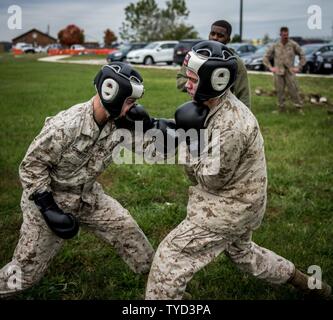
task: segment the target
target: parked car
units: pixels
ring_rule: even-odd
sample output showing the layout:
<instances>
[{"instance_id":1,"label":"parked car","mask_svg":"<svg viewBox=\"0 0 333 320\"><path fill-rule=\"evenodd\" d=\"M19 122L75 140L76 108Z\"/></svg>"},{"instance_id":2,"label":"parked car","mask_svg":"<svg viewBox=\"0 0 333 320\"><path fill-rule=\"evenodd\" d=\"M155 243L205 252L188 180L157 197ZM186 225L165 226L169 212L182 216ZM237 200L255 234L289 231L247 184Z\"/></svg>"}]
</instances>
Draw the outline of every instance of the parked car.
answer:
<instances>
[{"instance_id":1,"label":"parked car","mask_svg":"<svg viewBox=\"0 0 333 320\"><path fill-rule=\"evenodd\" d=\"M184 40L180 40L178 44L175 46L174 50L173 61L175 64L182 65L184 59L186 55L191 49L191 48L196 44L203 40L201 39L182 39Z\"/></svg>"},{"instance_id":2,"label":"parked car","mask_svg":"<svg viewBox=\"0 0 333 320\"><path fill-rule=\"evenodd\" d=\"M306 44L308 45L303 45L302 48L304 52L306 60L306 64L303 67L302 72L305 73L311 73L315 72L315 65L316 57L321 54L325 53L325 52L333 50L333 44Z\"/></svg>"},{"instance_id":3,"label":"parked car","mask_svg":"<svg viewBox=\"0 0 333 320\"><path fill-rule=\"evenodd\" d=\"M150 65L159 62L165 62L168 64L173 64L173 55L175 46L178 44L178 41L156 41L149 44L144 48L136 50L130 51L127 55L127 61L133 63L142 63L146 65Z\"/></svg>"},{"instance_id":4,"label":"parked car","mask_svg":"<svg viewBox=\"0 0 333 320\"><path fill-rule=\"evenodd\" d=\"M45 52L49 53L50 50L58 49L62 49L62 45L59 43L52 43L54 44L50 44L45 47Z\"/></svg>"},{"instance_id":5,"label":"parked car","mask_svg":"<svg viewBox=\"0 0 333 320\"><path fill-rule=\"evenodd\" d=\"M72 50L76 50L81 51L79 50L84 50L86 49L83 45L79 44L74 44L70 46L71 51Z\"/></svg>"},{"instance_id":6,"label":"parked car","mask_svg":"<svg viewBox=\"0 0 333 320\"><path fill-rule=\"evenodd\" d=\"M263 46L262 46L253 53L252 54L241 57L245 65L248 70L262 71L266 71L267 69L265 65L263 63L263 58L265 54L268 49L272 44L273 43L270 43Z\"/></svg>"},{"instance_id":7,"label":"parked car","mask_svg":"<svg viewBox=\"0 0 333 320\"><path fill-rule=\"evenodd\" d=\"M32 46L32 44L22 42L18 42L18 44L17 42L13 48L15 50L19 50L24 53L36 53L36 49Z\"/></svg>"},{"instance_id":8,"label":"parked car","mask_svg":"<svg viewBox=\"0 0 333 320\"><path fill-rule=\"evenodd\" d=\"M315 60L314 63L314 72L319 73L326 73L330 74L333 73L333 48L332 50L321 53L317 55Z\"/></svg>"},{"instance_id":9,"label":"parked car","mask_svg":"<svg viewBox=\"0 0 333 320\"><path fill-rule=\"evenodd\" d=\"M108 63L112 62L113 61L125 61L127 57L127 55L130 51L144 48L148 43L146 42L135 42L127 44L122 44L120 45L116 48L117 50L108 55L106 59Z\"/></svg>"},{"instance_id":10,"label":"parked car","mask_svg":"<svg viewBox=\"0 0 333 320\"><path fill-rule=\"evenodd\" d=\"M251 44L245 43L231 43L227 45L229 46L228 47L232 49L236 52L236 54L242 57L249 55L253 53L257 50L257 47Z\"/></svg>"}]
</instances>

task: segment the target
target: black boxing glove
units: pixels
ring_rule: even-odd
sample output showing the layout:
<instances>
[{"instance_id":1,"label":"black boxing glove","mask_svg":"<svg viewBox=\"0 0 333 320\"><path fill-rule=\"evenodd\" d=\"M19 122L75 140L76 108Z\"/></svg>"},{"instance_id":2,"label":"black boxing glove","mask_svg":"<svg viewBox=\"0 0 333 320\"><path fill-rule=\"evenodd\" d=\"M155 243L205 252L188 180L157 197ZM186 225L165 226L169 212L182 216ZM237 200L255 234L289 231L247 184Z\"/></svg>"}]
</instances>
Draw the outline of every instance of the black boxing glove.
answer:
<instances>
[{"instance_id":1,"label":"black boxing glove","mask_svg":"<svg viewBox=\"0 0 333 320\"><path fill-rule=\"evenodd\" d=\"M135 129L135 122L138 121L142 121L143 125L143 131L145 132L150 129L153 128L153 119L149 115L142 105L135 104L129 111L128 109L127 113L123 116L116 119L115 118L115 123L117 128L123 128L128 129L134 131Z\"/></svg>"},{"instance_id":2,"label":"black boxing glove","mask_svg":"<svg viewBox=\"0 0 333 320\"><path fill-rule=\"evenodd\" d=\"M201 105L194 101L190 101L185 103L178 108L175 113L175 120L177 129L184 129L186 133L187 130L193 129L197 132L195 136L191 135L191 139L187 135L186 142L192 155L195 156L199 156L201 151L204 147L203 142L203 137L201 134L200 129L204 129L204 124L209 112L209 108L207 106Z\"/></svg>"},{"instance_id":3,"label":"black boxing glove","mask_svg":"<svg viewBox=\"0 0 333 320\"><path fill-rule=\"evenodd\" d=\"M79 229L79 225L78 221L72 214L68 213L64 213L58 206L55 202L52 193L45 191L45 192L33 194L31 198L35 203L38 208L42 214L49 228L59 237L64 239L68 239L74 237L77 233Z\"/></svg>"},{"instance_id":4,"label":"black boxing glove","mask_svg":"<svg viewBox=\"0 0 333 320\"><path fill-rule=\"evenodd\" d=\"M153 129L155 129L160 130L163 134L163 145L155 142L155 146L158 151L160 152L164 152L164 154L173 155L175 154L178 142L176 134L176 124L174 120L159 118L161 119L153 119ZM155 131L152 131L152 135L153 133Z\"/></svg>"},{"instance_id":5,"label":"black boxing glove","mask_svg":"<svg viewBox=\"0 0 333 320\"><path fill-rule=\"evenodd\" d=\"M178 129L180 128L186 131L190 129L194 129L198 131L204 128L204 124L209 112L209 108L207 106L201 105L194 101L190 101L185 103L176 109L175 116L176 128Z\"/></svg>"}]
</instances>

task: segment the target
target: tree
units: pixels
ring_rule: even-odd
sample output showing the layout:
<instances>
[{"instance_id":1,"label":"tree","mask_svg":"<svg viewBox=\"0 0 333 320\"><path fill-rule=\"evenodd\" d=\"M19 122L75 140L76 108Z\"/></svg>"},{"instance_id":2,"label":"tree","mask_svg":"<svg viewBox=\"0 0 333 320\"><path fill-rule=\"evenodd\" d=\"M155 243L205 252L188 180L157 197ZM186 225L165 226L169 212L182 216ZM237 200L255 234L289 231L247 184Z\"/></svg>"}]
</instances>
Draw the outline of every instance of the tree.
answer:
<instances>
[{"instance_id":1,"label":"tree","mask_svg":"<svg viewBox=\"0 0 333 320\"><path fill-rule=\"evenodd\" d=\"M62 45L69 46L73 45L74 44L82 44L84 41L84 30L80 29L77 25L72 24L63 29L58 32L58 37L59 41Z\"/></svg>"},{"instance_id":2,"label":"tree","mask_svg":"<svg viewBox=\"0 0 333 320\"><path fill-rule=\"evenodd\" d=\"M231 41L232 43L241 42L241 38L239 34L235 34L232 39Z\"/></svg>"},{"instance_id":3,"label":"tree","mask_svg":"<svg viewBox=\"0 0 333 320\"><path fill-rule=\"evenodd\" d=\"M189 12L186 6L185 0L171 0L166 2L166 9L160 9L154 0L139 0L136 4L130 3L125 9L125 19L120 30L120 35L123 40L134 41L147 41L166 40L173 39L177 40L183 38L197 38L198 34L191 25L186 25L184 21L188 16Z\"/></svg>"},{"instance_id":4,"label":"tree","mask_svg":"<svg viewBox=\"0 0 333 320\"><path fill-rule=\"evenodd\" d=\"M113 31L112 32L109 28L104 31L104 43L105 47L110 47L112 43L116 41L117 40L117 36L115 35Z\"/></svg>"},{"instance_id":5,"label":"tree","mask_svg":"<svg viewBox=\"0 0 333 320\"><path fill-rule=\"evenodd\" d=\"M266 33L263 38L262 43L265 44L266 44L272 41L267 33Z\"/></svg>"}]
</instances>

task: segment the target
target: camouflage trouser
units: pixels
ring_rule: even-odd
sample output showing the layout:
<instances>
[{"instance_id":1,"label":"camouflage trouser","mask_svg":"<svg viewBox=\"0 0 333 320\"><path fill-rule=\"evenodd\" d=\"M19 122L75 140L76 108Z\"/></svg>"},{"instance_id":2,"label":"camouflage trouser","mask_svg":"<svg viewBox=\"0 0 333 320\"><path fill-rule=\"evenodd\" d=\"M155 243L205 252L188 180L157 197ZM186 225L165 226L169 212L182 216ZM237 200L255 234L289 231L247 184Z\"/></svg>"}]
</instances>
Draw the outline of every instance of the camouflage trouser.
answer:
<instances>
[{"instance_id":1,"label":"camouflage trouser","mask_svg":"<svg viewBox=\"0 0 333 320\"><path fill-rule=\"evenodd\" d=\"M146 292L146 299L150 300L153 299L181 299L188 283L197 271L204 267L208 264L221 253L225 251L227 255L241 270L249 273L260 279L264 279L272 283L277 284L285 283L292 275L295 267L291 262L279 256L273 252L259 246L251 241L252 232L248 231L241 236L235 237L218 233L203 229L186 219L176 227L160 244L155 255L148 280Z\"/></svg>"},{"instance_id":2,"label":"camouflage trouser","mask_svg":"<svg viewBox=\"0 0 333 320\"><path fill-rule=\"evenodd\" d=\"M274 74L274 80L276 91L277 91L278 103L279 108L284 108L285 106L285 88L286 86L293 102L296 107L300 108L302 107L302 103L300 98L298 85L296 81L296 76L290 72L286 71L285 75L280 75Z\"/></svg>"},{"instance_id":3,"label":"camouflage trouser","mask_svg":"<svg viewBox=\"0 0 333 320\"><path fill-rule=\"evenodd\" d=\"M29 200L23 194L21 205L23 213L23 223L21 227L19 241L17 245L11 262L9 263L0 270L0 295L6 296L28 288L40 280L50 263L52 259L60 249L64 241L52 233L46 224L41 214L33 202ZM144 234L127 210L122 207L117 201L103 193L96 195L96 200L93 211L91 205L81 202L78 211L72 211L73 214L79 218L80 225L86 227L102 238L113 246L117 252L133 271L139 273L148 273L150 268L154 253L153 248ZM72 198L69 194L67 201L80 203L79 198Z\"/></svg>"}]
</instances>

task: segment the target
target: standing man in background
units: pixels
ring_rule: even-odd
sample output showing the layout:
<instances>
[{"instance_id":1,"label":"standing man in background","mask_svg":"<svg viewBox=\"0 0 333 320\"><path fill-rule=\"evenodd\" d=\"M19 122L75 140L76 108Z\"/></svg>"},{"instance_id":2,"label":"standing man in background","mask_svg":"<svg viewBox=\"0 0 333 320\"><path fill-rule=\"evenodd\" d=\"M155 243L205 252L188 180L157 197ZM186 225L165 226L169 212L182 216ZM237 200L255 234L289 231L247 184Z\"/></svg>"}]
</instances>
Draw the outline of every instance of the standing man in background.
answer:
<instances>
[{"instance_id":1,"label":"standing man in background","mask_svg":"<svg viewBox=\"0 0 333 320\"><path fill-rule=\"evenodd\" d=\"M268 48L264 56L263 61L264 65L274 74L274 83L278 98L278 112L285 112L285 97L284 93L286 85L294 105L300 114L304 114L301 100L299 94L299 89L296 80L295 74L300 72L306 61L304 53L300 46L294 41L289 39L289 29L286 27L281 27L280 32L280 40ZM299 62L298 66L294 67L295 56L299 55ZM270 60L274 60L274 67Z\"/></svg>"},{"instance_id":2,"label":"standing man in background","mask_svg":"<svg viewBox=\"0 0 333 320\"><path fill-rule=\"evenodd\" d=\"M237 73L237 79L233 86L231 90L236 97L241 101L249 108L251 108L251 101L249 84L246 67L240 57L235 54L237 59L237 66L238 70ZM209 40L214 40L226 45L230 42L230 38L232 31L232 27L228 21L224 20L218 20L213 23L209 35ZM182 66L180 71L177 74L177 88L182 91L186 92L185 84L187 80L186 74L186 70L184 66ZM233 51L230 47L229 49Z\"/></svg>"}]
</instances>

